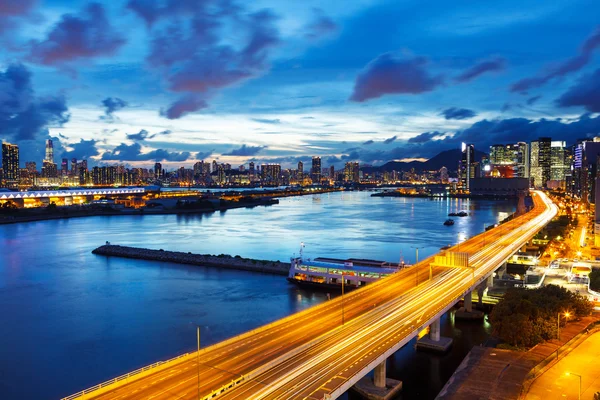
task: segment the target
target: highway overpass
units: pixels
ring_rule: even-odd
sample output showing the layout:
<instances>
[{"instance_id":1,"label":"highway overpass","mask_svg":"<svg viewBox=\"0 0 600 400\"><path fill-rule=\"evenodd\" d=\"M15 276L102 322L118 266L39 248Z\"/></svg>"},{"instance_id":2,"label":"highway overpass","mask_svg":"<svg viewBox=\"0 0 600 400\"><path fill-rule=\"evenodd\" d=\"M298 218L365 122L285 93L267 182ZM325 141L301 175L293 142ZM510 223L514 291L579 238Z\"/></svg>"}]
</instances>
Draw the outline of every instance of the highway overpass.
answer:
<instances>
[{"instance_id":1,"label":"highway overpass","mask_svg":"<svg viewBox=\"0 0 600 400\"><path fill-rule=\"evenodd\" d=\"M444 342L439 333L439 318L463 297L468 313L472 290L487 280L495 270L528 241L556 215L557 209L543 192L533 192L534 207L531 211L493 229L478 235L436 256L425 259L416 265L358 290L196 352L183 355L171 361L157 364L75 394L65 399L258 399L335 399L375 368L375 382L385 379L385 360L426 328L430 326L429 342Z\"/></svg>"}]
</instances>

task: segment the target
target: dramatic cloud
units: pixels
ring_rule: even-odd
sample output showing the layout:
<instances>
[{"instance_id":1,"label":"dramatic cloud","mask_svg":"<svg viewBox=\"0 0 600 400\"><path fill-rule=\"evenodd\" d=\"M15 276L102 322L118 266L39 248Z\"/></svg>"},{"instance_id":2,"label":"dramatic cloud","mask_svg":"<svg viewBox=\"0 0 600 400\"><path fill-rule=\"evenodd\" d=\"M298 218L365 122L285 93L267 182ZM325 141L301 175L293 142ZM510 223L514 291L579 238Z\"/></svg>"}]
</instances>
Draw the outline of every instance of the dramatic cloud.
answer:
<instances>
[{"instance_id":1,"label":"dramatic cloud","mask_svg":"<svg viewBox=\"0 0 600 400\"><path fill-rule=\"evenodd\" d=\"M110 97L102 100L102 104L105 109L105 115L100 117L100 118L111 122L114 118L113 113L122 109L127 106L127 102L119 98L114 98Z\"/></svg>"},{"instance_id":2,"label":"dramatic cloud","mask_svg":"<svg viewBox=\"0 0 600 400\"><path fill-rule=\"evenodd\" d=\"M363 145L369 145L374 143L374 142L373 140L369 140L365 142L364 141Z\"/></svg>"},{"instance_id":3,"label":"dramatic cloud","mask_svg":"<svg viewBox=\"0 0 600 400\"><path fill-rule=\"evenodd\" d=\"M393 142L397 139L397 136L394 136L384 140L383 143L385 144L389 144Z\"/></svg>"},{"instance_id":4,"label":"dramatic cloud","mask_svg":"<svg viewBox=\"0 0 600 400\"><path fill-rule=\"evenodd\" d=\"M511 92L526 92L531 89L539 87L545 84L552 79L562 77L580 70L592 60L593 53L600 45L600 27L598 27L594 33L586 40L580 50L579 54L554 67L550 68L545 72L537 76L526 78L514 83L511 87Z\"/></svg>"},{"instance_id":5,"label":"dramatic cloud","mask_svg":"<svg viewBox=\"0 0 600 400\"><path fill-rule=\"evenodd\" d=\"M87 140L81 139L80 142L75 143L66 145L73 150L66 150L66 149L62 152L61 157L69 159L76 158L79 160L84 159L88 159L99 154L96 144L98 141L93 139Z\"/></svg>"},{"instance_id":6,"label":"dramatic cloud","mask_svg":"<svg viewBox=\"0 0 600 400\"><path fill-rule=\"evenodd\" d=\"M223 155L228 156L253 156L255 155L265 148L267 147L265 146L248 146L244 144L239 149L235 149L228 153L224 153Z\"/></svg>"},{"instance_id":7,"label":"dramatic cloud","mask_svg":"<svg viewBox=\"0 0 600 400\"><path fill-rule=\"evenodd\" d=\"M21 64L12 64L7 67L6 71L0 73L0 135L15 141L34 139L36 135L52 125L59 126L69 121L68 109L64 97L60 96L36 97L31 82L31 74L27 68Z\"/></svg>"},{"instance_id":8,"label":"dramatic cloud","mask_svg":"<svg viewBox=\"0 0 600 400\"><path fill-rule=\"evenodd\" d=\"M179 118L186 114L207 107L206 100L219 90L261 75L269 69L269 51L281 41L275 24L276 18L270 10L262 10L252 13L247 13L242 6L228 1L169 1L164 7L156 2L135 0L128 3L128 7L145 20L150 28L159 19L164 20L160 27L151 30L151 45L147 60L149 66L161 73L169 91L186 94L169 107L163 115L171 119ZM236 31L236 41L224 41L223 38L231 35L231 30Z\"/></svg>"},{"instance_id":9,"label":"dramatic cloud","mask_svg":"<svg viewBox=\"0 0 600 400\"><path fill-rule=\"evenodd\" d=\"M110 25L102 5L98 3L91 3L79 14L65 14L50 32L45 40L32 42L31 46L30 57L32 61L47 65L57 65L77 60L87 59L99 56L107 56L112 55L125 43L125 39Z\"/></svg>"},{"instance_id":10,"label":"dramatic cloud","mask_svg":"<svg viewBox=\"0 0 600 400\"><path fill-rule=\"evenodd\" d=\"M197 152L195 155L195 159L199 160L203 160L206 159L211 156L214 152L214 150L210 150L212 151L201 152Z\"/></svg>"},{"instance_id":11,"label":"dramatic cloud","mask_svg":"<svg viewBox=\"0 0 600 400\"><path fill-rule=\"evenodd\" d=\"M451 107L441 112L441 116L442 114L447 121L452 119L459 120L472 118L476 116L477 114L475 111L468 109Z\"/></svg>"},{"instance_id":12,"label":"dramatic cloud","mask_svg":"<svg viewBox=\"0 0 600 400\"><path fill-rule=\"evenodd\" d=\"M322 38L332 34L336 32L338 28L337 24L320 9L314 8L313 11L314 17L313 21L308 24L306 28L306 32L305 36L307 39L314 40Z\"/></svg>"},{"instance_id":13,"label":"dramatic cloud","mask_svg":"<svg viewBox=\"0 0 600 400\"><path fill-rule=\"evenodd\" d=\"M280 124L282 120L278 119L268 119L256 118L252 118L253 121L266 124Z\"/></svg>"},{"instance_id":14,"label":"dramatic cloud","mask_svg":"<svg viewBox=\"0 0 600 400\"><path fill-rule=\"evenodd\" d=\"M425 132L418 135L409 139L408 138L408 143L425 143L435 139L443 137L444 133L440 133L440 132L435 131L433 132Z\"/></svg>"},{"instance_id":15,"label":"dramatic cloud","mask_svg":"<svg viewBox=\"0 0 600 400\"><path fill-rule=\"evenodd\" d=\"M492 72L501 71L505 69L506 65L506 61L502 58L496 58L491 60L487 60L479 63L470 68L454 79L458 82L463 83L468 82L478 77L483 74L488 72Z\"/></svg>"},{"instance_id":16,"label":"dramatic cloud","mask_svg":"<svg viewBox=\"0 0 600 400\"><path fill-rule=\"evenodd\" d=\"M600 69L597 69L593 74L584 76L573 86L557 100L556 104L562 107L578 106L582 106L587 110L591 112L600 113Z\"/></svg>"},{"instance_id":17,"label":"dramatic cloud","mask_svg":"<svg viewBox=\"0 0 600 400\"><path fill-rule=\"evenodd\" d=\"M186 96L173 103L166 111L161 110L161 114L169 119L177 119L191 112L197 111L208 107L208 105L204 99L193 96Z\"/></svg>"},{"instance_id":18,"label":"dramatic cloud","mask_svg":"<svg viewBox=\"0 0 600 400\"><path fill-rule=\"evenodd\" d=\"M368 64L362 72L357 76L353 92L350 98L351 101L362 102L388 94L417 94L433 90L443 82L441 76L431 76L425 68L427 64L427 60L423 57L418 57L410 59L405 59L397 57L394 53L386 53L379 56Z\"/></svg>"},{"instance_id":19,"label":"dramatic cloud","mask_svg":"<svg viewBox=\"0 0 600 400\"><path fill-rule=\"evenodd\" d=\"M16 29L20 18L28 16L29 13L32 12L38 0L0 0L0 34L6 33L10 33L10 31Z\"/></svg>"},{"instance_id":20,"label":"dramatic cloud","mask_svg":"<svg viewBox=\"0 0 600 400\"><path fill-rule=\"evenodd\" d=\"M172 152L162 149L156 149L142 154L142 148L140 143L134 143L129 145L122 143L113 149L113 151L106 151L102 156L102 160L125 161L156 161L154 162L167 161L182 162L188 160L190 157L190 152Z\"/></svg>"}]
</instances>

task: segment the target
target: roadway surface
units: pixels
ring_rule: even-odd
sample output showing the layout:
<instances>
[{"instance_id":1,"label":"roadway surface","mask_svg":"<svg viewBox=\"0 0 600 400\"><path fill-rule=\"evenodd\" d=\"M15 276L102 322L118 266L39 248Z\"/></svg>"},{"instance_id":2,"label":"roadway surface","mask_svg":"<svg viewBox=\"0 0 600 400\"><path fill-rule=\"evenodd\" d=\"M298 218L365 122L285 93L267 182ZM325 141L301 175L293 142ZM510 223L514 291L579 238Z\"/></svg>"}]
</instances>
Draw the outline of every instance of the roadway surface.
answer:
<instances>
[{"instance_id":1,"label":"roadway surface","mask_svg":"<svg viewBox=\"0 0 600 400\"><path fill-rule=\"evenodd\" d=\"M597 360L600 359L600 333L591 334L584 342L579 345L570 353L559 361L541 376L537 378L530 388L525 399L535 400L558 399L578 399L579 393L579 377L573 374L581 375L581 399L592 399L595 393L600 391L600 365Z\"/></svg>"},{"instance_id":2,"label":"roadway surface","mask_svg":"<svg viewBox=\"0 0 600 400\"><path fill-rule=\"evenodd\" d=\"M326 395L336 396L350 385L351 381L363 375L375 360L413 337L428 321L453 304L473 285L474 280L481 280L545 225L557 211L544 194L536 194L533 210L498 227L476 236L460 244L460 251L470 254L470 269L432 267L433 256L414 266L355 291L202 350L198 362L195 357L186 357L145 376L98 392L85 395L87 399L189 399L208 398L235 382L239 383L217 397L224 399L274 398L287 399L298 398L321 399ZM459 251L456 246L448 251ZM433 279L429 279L430 267Z\"/></svg>"}]
</instances>

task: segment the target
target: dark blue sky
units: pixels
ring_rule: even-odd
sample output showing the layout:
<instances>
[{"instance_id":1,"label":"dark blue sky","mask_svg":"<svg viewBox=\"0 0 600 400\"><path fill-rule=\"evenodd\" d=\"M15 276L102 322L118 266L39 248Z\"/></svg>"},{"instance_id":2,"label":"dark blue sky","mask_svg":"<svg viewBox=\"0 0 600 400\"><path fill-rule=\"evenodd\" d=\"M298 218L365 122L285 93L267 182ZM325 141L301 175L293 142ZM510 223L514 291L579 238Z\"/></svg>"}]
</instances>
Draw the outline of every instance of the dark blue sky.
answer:
<instances>
[{"instance_id":1,"label":"dark blue sky","mask_svg":"<svg viewBox=\"0 0 600 400\"><path fill-rule=\"evenodd\" d=\"M485 151L488 145L547 136L571 142L579 137L600 135L600 3L596 1L521 1L484 2L462 1L319 1L151 0L71 1L0 0L0 139L21 144L22 161L41 161L45 138L56 138L59 155L90 159L91 163L117 163L148 166L159 160L171 166L212 158L235 165L249 161L278 162L288 166L317 154L325 158L324 166L353 160L377 165L393 159L427 158L467 140Z\"/></svg>"}]
</instances>

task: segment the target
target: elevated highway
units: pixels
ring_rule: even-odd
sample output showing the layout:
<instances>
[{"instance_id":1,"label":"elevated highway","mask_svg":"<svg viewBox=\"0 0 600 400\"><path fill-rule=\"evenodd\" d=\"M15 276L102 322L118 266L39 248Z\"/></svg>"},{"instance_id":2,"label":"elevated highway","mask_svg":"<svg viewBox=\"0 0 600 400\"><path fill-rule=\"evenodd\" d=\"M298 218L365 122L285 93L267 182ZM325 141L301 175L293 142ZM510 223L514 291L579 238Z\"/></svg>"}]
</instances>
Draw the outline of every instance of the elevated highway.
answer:
<instances>
[{"instance_id":1,"label":"elevated highway","mask_svg":"<svg viewBox=\"0 0 600 400\"><path fill-rule=\"evenodd\" d=\"M124 376L65 398L108 399L174 399L332 399L336 398L428 326L432 326L433 340L439 339L439 330L435 328L440 316L484 281L503 263L552 219L556 213L556 208L542 192L534 192L534 208L527 213L495 228L472 238L448 250L446 254L457 252L468 255L468 266L440 266L432 256L410 268L343 296L225 341L130 376Z\"/></svg>"}]
</instances>

